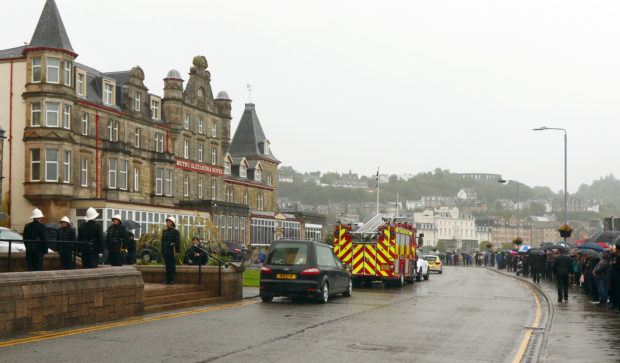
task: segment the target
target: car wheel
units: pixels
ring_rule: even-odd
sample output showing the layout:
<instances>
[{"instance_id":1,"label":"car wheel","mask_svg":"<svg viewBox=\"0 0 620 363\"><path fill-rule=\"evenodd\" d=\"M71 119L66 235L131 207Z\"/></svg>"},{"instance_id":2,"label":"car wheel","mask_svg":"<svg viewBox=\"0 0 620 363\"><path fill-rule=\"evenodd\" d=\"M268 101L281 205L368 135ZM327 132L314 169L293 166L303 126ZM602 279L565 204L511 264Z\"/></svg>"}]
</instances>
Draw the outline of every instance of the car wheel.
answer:
<instances>
[{"instance_id":1,"label":"car wheel","mask_svg":"<svg viewBox=\"0 0 620 363\"><path fill-rule=\"evenodd\" d=\"M422 274L422 270L420 269L417 274L416 277L416 281L419 281L417 282L421 281Z\"/></svg>"},{"instance_id":2,"label":"car wheel","mask_svg":"<svg viewBox=\"0 0 620 363\"><path fill-rule=\"evenodd\" d=\"M352 296L353 284L351 279L349 279L347 291L343 292L343 296L347 297L351 297Z\"/></svg>"},{"instance_id":3,"label":"car wheel","mask_svg":"<svg viewBox=\"0 0 620 363\"><path fill-rule=\"evenodd\" d=\"M149 252L144 252L142 255L142 260L147 261L145 262L150 263L152 258Z\"/></svg>"},{"instance_id":4,"label":"car wheel","mask_svg":"<svg viewBox=\"0 0 620 363\"><path fill-rule=\"evenodd\" d=\"M404 273L401 272L400 278L397 283L397 287L402 288L404 285Z\"/></svg>"},{"instance_id":5,"label":"car wheel","mask_svg":"<svg viewBox=\"0 0 620 363\"><path fill-rule=\"evenodd\" d=\"M262 301L267 303L272 301L273 300L273 296L269 295L267 295L261 292L260 296Z\"/></svg>"},{"instance_id":6,"label":"car wheel","mask_svg":"<svg viewBox=\"0 0 620 363\"><path fill-rule=\"evenodd\" d=\"M438 270L440 271L437 273L442 274L442 270Z\"/></svg>"},{"instance_id":7,"label":"car wheel","mask_svg":"<svg viewBox=\"0 0 620 363\"><path fill-rule=\"evenodd\" d=\"M429 280L430 276L430 271L427 270L427 272L425 276L424 275L424 280Z\"/></svg>"},{"instance_id":8,"label":"car wheel","mask_svg":"<svg viewBox=\"0 0 620 363\"><path fill-rule=\"evenodd\" d=\"M328 283L326 282L324 282L321 288L321 293L319 297L319 302L323 304L327 303L329 299L329 290Z\"/></svg>"}]
</instances>

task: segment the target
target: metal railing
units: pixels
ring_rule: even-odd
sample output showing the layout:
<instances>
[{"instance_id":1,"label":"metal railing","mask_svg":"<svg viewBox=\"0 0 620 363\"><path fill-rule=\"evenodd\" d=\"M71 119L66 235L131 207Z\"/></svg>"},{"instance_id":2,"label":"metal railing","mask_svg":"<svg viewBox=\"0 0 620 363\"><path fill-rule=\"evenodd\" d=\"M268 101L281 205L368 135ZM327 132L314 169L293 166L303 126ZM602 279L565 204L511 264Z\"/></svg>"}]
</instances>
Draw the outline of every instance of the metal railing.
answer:
<instances>
[{"instance_id":1,"label":"metal railing","mask_svg":"<svg viewBox=\"0 0 620 363\"><path fill-rule=\"evenodd\" d=\"M17 243L25 245L28 243L39 243L54 244L58 247L58 244L70 244L71 248L73 264L75 266L76 259L78 250L76 247L80 245L87 245L92 246L92 242L84 241L65 241L51 240L47 241L33 240L4 239L3 239L0 239L0 242L8 242L7 268L7 272L11 272L11 267L12 253L11 248L12 250L13 243Z\"/></svg>"}]
</instances>

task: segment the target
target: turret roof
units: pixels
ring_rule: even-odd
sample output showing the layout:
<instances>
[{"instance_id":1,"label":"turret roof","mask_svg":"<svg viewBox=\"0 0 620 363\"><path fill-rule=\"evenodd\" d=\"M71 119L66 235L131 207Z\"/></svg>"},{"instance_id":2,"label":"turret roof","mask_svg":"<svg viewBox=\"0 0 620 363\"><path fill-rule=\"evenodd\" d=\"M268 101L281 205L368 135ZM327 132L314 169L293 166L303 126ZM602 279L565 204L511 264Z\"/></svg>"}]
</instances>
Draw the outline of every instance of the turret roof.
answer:
<instances>
[{"instance_id":1,"label":"turret roof","mask_svg":"<svg viewBox=\"0 0 620 363\"><path fill-rule=\"evenodd\" d=\"M278 163L280 162L271 152L269 147L265 148L265 144L268 143L255 110L255 105L252 103L247 103L243 114L234 135L229 148L228 153L233 157L243 156L248 157L259 157L271 160Z\"/></svg>"},{"instance_id":2,"label":"turret roof","mask_svg":"<svg viewBox=\"0 0 620 363\"><path fill-rule=\"evenodd\" d=\"M56 4L54 0L47 0L44 7L33 35L30 44L26 47L25 51L32 48L42 47L60 49L65 50L75 54L66 31Z\"/></svg>"}]
</instances>

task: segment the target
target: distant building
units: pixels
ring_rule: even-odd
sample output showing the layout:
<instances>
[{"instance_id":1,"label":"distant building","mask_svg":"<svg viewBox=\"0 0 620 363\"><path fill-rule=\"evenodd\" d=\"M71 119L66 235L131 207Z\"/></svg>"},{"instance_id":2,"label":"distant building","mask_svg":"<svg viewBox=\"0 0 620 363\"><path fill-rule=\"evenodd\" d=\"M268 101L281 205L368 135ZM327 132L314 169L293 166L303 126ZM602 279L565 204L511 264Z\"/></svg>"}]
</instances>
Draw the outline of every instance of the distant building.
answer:
<instances>
[{"instance_id":1,"label":"distant building","mask_svg":"<svg viewBox=\"0 0 620 363\"><path fill-rule=\"evenodd\" d=\"M476 234L475 218L471 215L461 214L458 208L454 207L441 207L439 208L427 208L423 211L414 213L414 222L419 224L422 223L433 225L436 229L436 241L456 241L456 250L463 247L463 241L475 240Z\"/></svg>"},{"instance_id":2,"label":"distant building","mask_svg":"<svg viewBox=\"0 0 620 363\"><path fill-rule=\"evenodd\" d=\"M495 183L502 178L500 174L484 173L455 173L455 175L457 175L464 179L466 179L478 181L488 183Z\"/></svg>"},{"instance_id":3,"label":"distant building","mask_svg":"<svg viewBox=\"0 0 620 363\"><path fill-rule=\"evenodd\" d=\"M456 197L461 200L475 201L477 198L477 194L474 188L462 188L457 193Z\"/></svg>"}]
</instances>

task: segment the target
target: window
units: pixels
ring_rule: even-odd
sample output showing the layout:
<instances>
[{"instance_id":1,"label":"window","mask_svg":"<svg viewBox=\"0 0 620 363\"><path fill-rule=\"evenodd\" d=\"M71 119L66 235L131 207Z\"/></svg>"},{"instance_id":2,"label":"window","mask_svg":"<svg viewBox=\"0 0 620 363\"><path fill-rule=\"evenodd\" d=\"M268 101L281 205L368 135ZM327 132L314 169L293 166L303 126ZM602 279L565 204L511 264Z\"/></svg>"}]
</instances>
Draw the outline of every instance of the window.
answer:
<instances>
[{"instance_id":1,"label":"window","mask_svg":"<svg viewBox=\"0 0 620 363\"><path fill-rule=\"evenodd\" d=\"M40 164L41 162L40 149L31 149L31 177L31 181L40 181Z\"/></svg>"},{"instance_id":2,"label":"window","mask_svg":"<svg viewBox=\"0 0 620 363\"><path fill-rule=\"evenodd\" d=\"M57 102L47 102L45 103L46 107L46 126L51 127L58 127L58 123L59 103Z\"/></svg>"},{"instance_id":3,"label":"window","mask_svg":"<svg viewBox=\"0 0 620 363\"><path fill-rule=\"evenodd\" d=\"M123 190L127 190L128 178L128 161L124 160L120 160L119 171L119 188Z\"/></svg>"},{"instance_id":4,"label":"window","mask_svg":"<svg viewBox=\"0 0 620 363\"><path fill-rule=\"evenodd\" d=\"M108 137L109 141L113 142L117 142L118 140L118 136L119 122L117 121L112 120L108 120L108 127L107 125L108 133Z\"/></svg>"},{"instance_id":5,"label":"window","mask_svg":"<svg viewBox=\"0 0 620 363\"><path fill-rule=\"evenodd\" d=\"M134 110L137 112L139 112L141 108L141 94L137 92L135 95L134 104Z\"/></svg>"},{"instance_id":6,"label":"window","mask_svg":"<svg viewBox=\"0 0 620 363\"><path fill-rule=\"evenodd\" d=\"M214 200L216 199L216 181L214 180L212 180L211 185L211 199Z\"/></svg>"},{"instance_id":7,"label":"window","mask_svg":"<svg viewBox=\"0 0 620 363\"><path fill-rule=\"evenodd\" d=\"M245 217L241 217L240 220L240 237L239 241L245 243L246 232L246 221Z\"/></svg>"},{"instance_id":8,"label":"window","mask_svg":"<svg viewBox=\"0 0 620 363\"><path fill-rule=\"evenodd\" d=\"M217 125L215 121L213 121L212 126L212 137L217 137Z\"/></svg>"},{"instance_id":9,"label":"window","mask_svg":"<svg viewBox=\"0 0 620 363\"><path fill-rule=\"evenodd\" d=\"M186 198L189 194L189 177L188 175L184 175L183 186L183 194Z\"/></svg>"},{"instance_id":10,"label":"window","mask_svg":"<svg viewBox=\"0 0 620 363\"><path fill-rule=\"evenodd\" d=\"M230 170L231 172L230 165L230 164L227 160L224 164L224 174L226 175L230 175Z\"/></svg>"},{"instance_id":11,"label":"window","mask_svg":"<svg viewBox=\"0 0 620 363\"><path fill-rule=\"evenodd\" d=\"M172 170L168 169L166 169L165 188L165 193L167 196L171 196L172 194Z\"/></svg>"},{"instance_id":12,"label":"window","mask_svg":"<svg viewBox=\"0 0 620 363\"><path fill-rule=\"evenodd\" d=\"M232 202L232 195L233 193L231 188L227 188L226 191L225 197L226 195L226 201L228 202Z\"/></svg>"},{"instance_id":13,"label":"window","mask_svg":"<svg viewBox=\"0 0 620 363\"><path fill-rule=\"evenodd\" d=\"M137 148L141 147L140 146L140 131L141 131L139 127L137 127L135 128L134 137L134 146Z\"/></svg>"},{"instance_id":14,"label":"window","mask_svg":"<svg viewBox=\"0 0 620 363\"><path fill-rule=\"evenodd\" d=\"M162 195L163 179L163 169L161 168L157 168L156 171L156 179L155 194L158 195Z\"/></svg>"},{"instance_id":15,"label":"window","mask_svg":"<svg viewBox=\"0 0 620 363\"><path fill-rule=\"evenodd\" d=\"M34 102L32 103L31 104L31 126L40 126L41 122L41 103L39 102Z\"/></svg>"},{"instance_id":16,"label":"window","mask_svg":"<svg viewBox=\"0 0 620 363\"><path fill-rule=\"evenodd\" d=\"M268 185L272 185L272 176L273 175L269 174L267 176L267 183Z\"/></svg>"},{"instance_id":17,"label":"window","mask_svg":"<svg viewBox=\"0 0 620 363\"><path fill-rule=\"evenodd\" d=\"M104 83L104 103L108 105L112 105L114 104L113 99L113 89L114 85L110 83Z\"/></svg>"},{"instance_id":18,"label":"window","mask_svg":"<svg viewBox=\"0 0 620 363\"><path fill-rule=\"evenodd\" d=\"M108 187L111 189L115 189L116 185L117 161L116 159L109 159L109 174Z\"/></svg>"},{"instance_id":19,"label":"window","mask_svg":"<svg viewBox=\"0 0 620 363\"><path fill-rule=\"evenodd\" d=\"M255 168L255 181L259 181L260 183L261 179L261 170L257 168L256 170Z\"/></svg>"},{"instance_id":20,"label":"window","mask_svg":"<svg viewBox=\"0 0 620 363\"><path fill-rule=\"evenodd\" d=\"M234 233L233 240L238 241L239 241L239 218L240 217L236 216L234 218Z\"/></svg>"},{"instance_id":21,"label":"window","mask_svg":"<svg viewBox=\"0 0 620 363\"><path fill-rule=\"evenodd\" d=\"M158 120L160 119L159 108L160 108L160 104L158 100L152 100L151 103L151 108L152 118Z\"/></svg>"},{"instance_id":22,"label":"window","mask_svg":"<svg viewBox=\"0 0 620 363\"><path fill-rule=\"evenodd\" d=\"M64 105L63 110L64 108L63 117L63 127L66 129L70 129L70 124L71 110L71 106L67 105Z\"/></svg>"},{"instance_id":23,"label":"window","mask_svg":"<svg viewBox=\"0 0 620 363\"><path fill-rule=\"evenodd\" d=\"M82 73L77 73L77 91L78 95L85 95L84 89L85 81L85 75Z\"/></svg>"},{"instance_id":24,"label":"window","mask_svg":"<svg viewBox=\"0 0 620 363\"><path fill-rule=\"evenodd\" d=\"M240 165L240 177L245 178L247 175L247 170L245 165Z\"/></svg>"},{"instance_id":25,"label":"window","mask_svg":"<svg viewBox=\"0 0 620 363\"><path fill-rule=\"evenodd\" d=\"M70 182L70 175L71 170L70 166L71 162L71 151L63 151L63 180L66 184Z\"/></svg>"},{"instance_id":26,"label":"window","mask_svg":"<svg viewBox=\"0 0 620 363\"><path fill-rule=\"evenodd\" d=\"M189 129L190 117L190 115L189 114L185 114L184 117L184 127L185 129Z\"/></svg>"},{"instance_id":27,"label":"window","mask_svg":"<svg viewBox=\"0 0 620 363\"><path fill-rule=\"evenodd\" d=\"M64 75L63 73L64 79L64 84L68 86L71 86L71 74L72 66L71 62L67 61L65 61L64 64Z\"/></svg>"},{"instance_id":28,"label":"window","mask_svg":"<svg viewBox=\"0 0 620 363\"><path fill-rule=\"evenodd\" d=\"M202 199L203 197L203 180L200 176L198 179L198 185L197 189L198 195L198 199Z\"/></svg>"},{"instance_id":29,"label":"window","mask_svg":"<svg viewBox=\"0 0 620 363\"><path fill-rule=\"evenodd\" d=\"M258 193L257 202L257 209L259 210L263 210L264 208L264 197L262 193Z\"/></svg>"},{"instance_id":30,"label":"window","mask_svg":"<svg viewBox=\"0 0 620 363\"><path fill-rule=\"evenodd\" d=\"M244 205L247 205L248 203L248 195L247 191L244 191L243 201Z\"/></svg>"},{"instance_id":31,"label":"window","mask_svg":"<svg viewBox=\"0 0 620 363\"><path fill-rule=\"evenodd\" d=\"M81 124L81 134L87 136L88 134L89 122L89 118L87 112L83 113Z\"/></svg>"},{"instance_id":32,"label":"window","mask_svg":"<svg viewBox=\"0 0 620 363\"><path fill-rule=\"evenodd\" d=\"M212 156L211 158L212 160L212 164L215 165L217 164L217 150L216 148L212 148L211 152Z\"/></svg>"},{"instance_id":33,"label":"window","mask_svg":"<svg viewBox=\"0 0 620 363\"><path fill-rule=\"evenodd\" d=\"M41 58L32 58L31 80L34 83L40 83L41 81Z\"/></svg>"},{"instance_id":34,"label":"window","mask_svg":"<svg viewBox=\"0 0 620 363\"><path fill-rule=\"evenodd\" d=\"M272 242L274 234L274 224L275 224L273 219L251 218L251 231L250 233L251 239L250 243L253 245L268 245Z\"/></svg>"},{"instance_id":35,"label":"window","mask_svg":"<svg viewBox=\"0 0 620 363\"><path fill-rule=\"evenodd\" d=\"M83 187L87 187L88 186L87 182L88 176L88 159L86 158L82 158L81 162L80 185Z\"/></svg>"},{"instance_id":36,"label":"window","mask_svg":"<svg viewBox=\"0 0 620 363\"><path fill-rule=\"evenodd\" d=\"M185 159L188 159L189 155L189 142L186 140L184 140L183 155Z\"/></svg>"},{"instance_id":37,"label":"window","mask_svg":"<svg viewBox=\"0 0 620 363\"><path fill-rule=\"evenodd\" d=\"M198 145L198 161L201 162L203 161L203 145L199 144L201 145Z\"/></svg>"},{"instance_id":38,"label":"window","mask_svg":"<svg viewBox=\"0 0 620 363\"><path fill-rule=\"evenodd\" d=\"M155 151L160 153L165 151L164 148L164 134L162 133L155 133Z\"/></svg>"},{"instance_id":39,"label":"window","mask_svg":"<svg viewBox=\"0 0 620 363\"><path fill-rule=\"evenodd\" d=\"M133 183L134 187L133 189L136 193L139 189L139 179L140 169L135 167L134 168L134 179Z\"/></svg>"},{"instance_id":40,"label":"window","mask_svg":"<svg viewBox=\"0 0 620 363\"><path fill-rule=\"evenodd\" d=\"M221 215L220 218L220 233L221 239L225 239L226 227L226 217L225 215Z\"/></svg>"},{"instance_id":41,"label":"window","mask_svg":"<svg viewBox=\"0 0 620 363\"><path fill-rule=\"evenodd\" d=\"M199 118L198 123L198 133L201 134L203 133L203 120Z\"/></svg>"},{"instance_id":42,"label":"window","mask_svg":"<svg viewBox=\"0 0 620 363\"><path fill-rule=\"evenodd\" d=\"M232 239L232 234L233 220L233 216L228 216L228 228L227 239Z\"/></svg>"},{"instance_id":43,"label":"window","mask_svg":"<svg viewBox=\"0 0 620 363\"><path fill-rule=\"evenodd\" d=\"M57 58L47 58L47 59L46 82L51 83L59 83L59 68L60 60Z\"/></svg>"},{"instance_id":44,"label":"window","mask_svg":"<svg viewBox=\"0 0 620 363\"><path fill-rule=\"evenodd\" d=\"M58 180L58 149L46 149L45 155L46 159L45 164L46 173L45 178L46 181L50 181L57 182Z\"/></svg>"}]
</instances>

